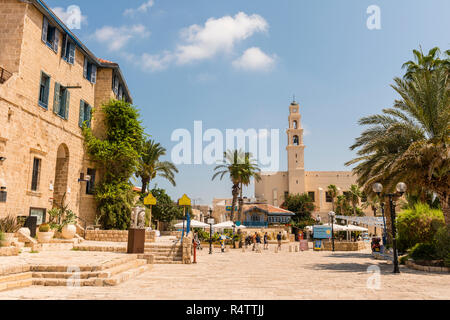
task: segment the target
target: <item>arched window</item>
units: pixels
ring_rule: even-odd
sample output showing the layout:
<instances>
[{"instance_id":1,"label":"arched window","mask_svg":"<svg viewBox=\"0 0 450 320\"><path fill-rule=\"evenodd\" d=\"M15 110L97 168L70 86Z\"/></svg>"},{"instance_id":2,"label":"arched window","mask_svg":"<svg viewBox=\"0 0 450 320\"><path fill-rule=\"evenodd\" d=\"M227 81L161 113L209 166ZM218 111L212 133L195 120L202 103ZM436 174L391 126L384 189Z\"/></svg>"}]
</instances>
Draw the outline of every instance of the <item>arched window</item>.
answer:
<instances>
[{"instance_id":1,"label":"arched window","mask_svg":"<svg viewBox=\"0 0 450 320\"><path fill-rule=\"evenodd\" d=\"M293 144L297 146L299 145L299 138L297 135L293 137Z\"/></svg>"},{"instance_id":2,"label":"arched window","mask_svg":"<svg viewBox=\"0 0 450 320\"><path fill-rule=\"evenodd\" d=\"M296 120L294 120L293 123L293 128L296 129L298 128L298 124Z\"/></svg>"}]
</instances>

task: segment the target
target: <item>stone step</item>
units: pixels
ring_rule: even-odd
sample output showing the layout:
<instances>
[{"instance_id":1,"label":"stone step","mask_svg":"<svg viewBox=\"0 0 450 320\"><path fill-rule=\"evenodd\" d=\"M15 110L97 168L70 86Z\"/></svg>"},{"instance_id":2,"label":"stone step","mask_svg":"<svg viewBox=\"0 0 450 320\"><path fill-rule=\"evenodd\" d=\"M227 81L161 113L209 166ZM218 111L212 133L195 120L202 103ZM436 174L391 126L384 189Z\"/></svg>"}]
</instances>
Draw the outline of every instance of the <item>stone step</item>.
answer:
<instances>
[{"instance_id":1,"label":"stone step","mask_svg":"<svg viewBox=\"0 0 450 320\"><path fill-rule=\"evenodd\" d=\"M79 279L67 279L49 278L33 279L33 285L48 286L64 286L73 287L96 286L114 286L119 284L147 271L151 269L151 265L146 264L130 269L126 270L108 278L101 278Z\"/></svg>"},{"instance_id":2,"label":"stone step","mask_svg":"<svg viewBox=\"0 0 450 320\"><path fill-rule=\"evenodd\" d=\"M43 278L46 279L79 279L104 278L108 278L112 276L121 272L141 266L147 264L147 260L137 259L102 271L98 271L76 272L33 272L33 279L39 279Z\"/></svg>"},{"instance_id":3,"label":"stone step","mask_svg":"<svg viewBox=\"0 0 450 320\"><path fill-rule=\"evenodd\" d=\"M103 286L114 286L126 281L143 273L151 270L152 269L152 265L151 265L146 264L141 266L118 274L110 278L106 279L103 280Z\"/></svg>"},{"instance_id":4,"label":"stone step","mask_svg":"<svg viewBox=\"0 0 450 320\"><path fill-rule=\"evenodd\" d=\"M100 271L112 268L119 265L132 261L137 259L137 255L124 255L124 258L117 258L102 265L98 266L87 265L83 266L75 266L82 272L89 272ZM41 265L37 266L32 266L30 271L37 272L67 272L68 265Z\"/></svg>"},{"instance_id":5,"label":"stone step","mask_svg":"<svg viewBox=\"0 0 450 320\"><path fill-rule=\"evenodd\" d=\"M11 282L15 281L19 281L29 279L33 278L32 277L32 273L30 272L25 272L21 273L9 274L4 276L0 276L0 284L3 283Z\"/></svg>"},{"instance_id":6,"label":"stone step","mask_svg":"<svg viewBox=\"0 0 450 320\"><path fill-rule=\"evenodd\" d=\"M2 282L0 284L0 291L3 291L13 289L21 288L31 286L33 283L33 281L30 277L29 279L17 280L18 281Z\"/></svg>"}]
</instances>

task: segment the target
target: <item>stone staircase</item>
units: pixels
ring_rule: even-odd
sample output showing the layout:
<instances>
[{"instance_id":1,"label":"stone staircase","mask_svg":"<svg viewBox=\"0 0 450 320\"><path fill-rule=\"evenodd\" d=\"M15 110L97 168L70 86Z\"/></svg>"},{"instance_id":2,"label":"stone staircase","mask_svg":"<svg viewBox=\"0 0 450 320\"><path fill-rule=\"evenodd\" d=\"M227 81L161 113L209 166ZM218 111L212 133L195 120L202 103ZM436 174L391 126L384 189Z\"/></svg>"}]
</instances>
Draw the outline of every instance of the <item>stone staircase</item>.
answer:
<instances>
[{"instance_id":1,"label":"stone staircase","mask_svg":"<svg viewBox=\"0 0 450 320\"><path fill-rule=\"evenodd\" d=\"M145 254L153 255L153 264L182 264L183 262L182 255L183 251L182 250L182 246L180 242L162 242L158 243L145 243Z\"/></svg>"},{"instance_id":2,"label":"stone staircase","mask_svg":"<svg viewBox=\"0 0 450 320\"><path fill-rule=\"evenodd\" d=\"M32 285L32 275L30 271L29 273L30 267L27 265L18 265L14 266L8 266L0 269L0 291L8 290L30 286Z\"/></svg>"},{"instance_id":3,"label":"stone staircase","mask_svg":"<svg viewBox=\"0 0 450 320\"><path fill-rule=\"evenodd\" d=\"M124 257L117 258L100 265L87 265L74 267L67 265L27 265L29 264L10 266L7 268L0 268L0 291L24 287L33 285L48 286L65 286L72 287L95 286L115 286L152 269L152 265L148 264L148 260L146 256L130 255L124 255Z\"/></svg>"},{"instance_id":4,"label":"stone staircase","mask_svg":"<svg viewBox=\"0 0 450 320\"><path fill-rule=\"evenodd\" d=\"M89 265L76 267L51 265L51 266L31 266L33 285L54 286L71 286L75 287L88 286L114 286L126 281L151 269L151 265L148 265L146 259L139 259L137 255L127 255L125 257L111 261L105 264L98 266Z\"/></svg>"}]
</instances>

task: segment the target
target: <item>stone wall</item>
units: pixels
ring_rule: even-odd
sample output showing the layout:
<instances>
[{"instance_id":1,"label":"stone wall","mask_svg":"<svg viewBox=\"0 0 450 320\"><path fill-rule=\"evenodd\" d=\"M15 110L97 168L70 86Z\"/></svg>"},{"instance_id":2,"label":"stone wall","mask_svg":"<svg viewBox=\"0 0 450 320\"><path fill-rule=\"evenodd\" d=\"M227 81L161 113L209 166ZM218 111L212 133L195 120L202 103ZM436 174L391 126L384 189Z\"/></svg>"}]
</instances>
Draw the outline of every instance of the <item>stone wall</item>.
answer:
<instances>
[{"instance_id":1,"label":"stone wall","mask_svg":"<svg viewBox=\"0 0 450 320\"><path fill-rule=\"evenodd\" d=\"M192 250L193 250L192 246L193 236L192 232L183 238L182 243L182 263L185 264L191 264L192 262Z\"/></svg>"},{"instance_id":2,"label":"stone wall","mask_svg":"<svg viewBox=\"0 0 450 320\"><path fill-rule=\"evenodd\" d=\"M335 251L358 251L363 250L366 248L366 244L363 242L341 242L336 241L335 244ZM323 244L323 250L326 251L332 251L332 242L330 241L324 241Z\"/></svg>"},{"instance_id":3,"label":"stone wall","mask_svg":"<svg viewBox=\"0 0 450 320\"><path fill-rule=\"evenodd\" d=\"M85 239L91 241L115 242L128 242L128 231L126 230L123 231L119 230L87 230ZM146 242L156 242L156 231L146 231Z\"/></svg>"}]
</instances>

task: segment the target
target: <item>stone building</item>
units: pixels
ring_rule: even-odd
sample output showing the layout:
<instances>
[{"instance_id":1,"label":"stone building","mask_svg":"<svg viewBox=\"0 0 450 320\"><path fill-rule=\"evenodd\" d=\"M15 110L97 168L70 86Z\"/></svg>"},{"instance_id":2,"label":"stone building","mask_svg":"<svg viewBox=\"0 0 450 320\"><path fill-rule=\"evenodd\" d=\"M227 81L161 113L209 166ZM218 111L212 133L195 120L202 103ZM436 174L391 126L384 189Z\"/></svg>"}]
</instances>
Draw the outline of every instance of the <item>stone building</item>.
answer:
<instances>
[{"instance_id":1,"label":"stone building","mask_svg":"<svg viewBox=\"0 0 450 320\"><path fill-rule=\"evenodd\" d=\"M19 216L36 215L39 221L45 220L47 211L66 196L66 201L77 216L90 224L94 221L96 210L93 194L95 183L101 176L85 154L81 127L83 122L92 127L95 134L102 135L103 129L101 113L97 111L102 104L113 98L131 101L131 97L121 70L117 64L97 58L42 1L0 0L0 186L2 193L0 200L0 216L11 214Z\"/></svg>"},{"instance_id":2,"label":"stone building","mask_svg":"<svg viewBox=\"0 0 450 320\"><path fill-rule=\"evenodd\" d=\"M262 174L262 180L255 183L255 196L259 201L263 201L276 207L281 206L288 194L299 194L308 193L313 200L316 208L313 217L320 216L322 222L328 222L328 214L332 209L332 200L327 191L329 185L336 185L340 195L349 190L351 185L356 184L356 178L351 171L305 171L304 153L306 147L303 142L303 135L304 131L301 125L300 105L294 101L289 107L289 126L287 130L288 143L287 147L288 171L284 172L266 172ZM374 215L370 210L366 210L367 215Z\"/></svg>"}]
</instances>

